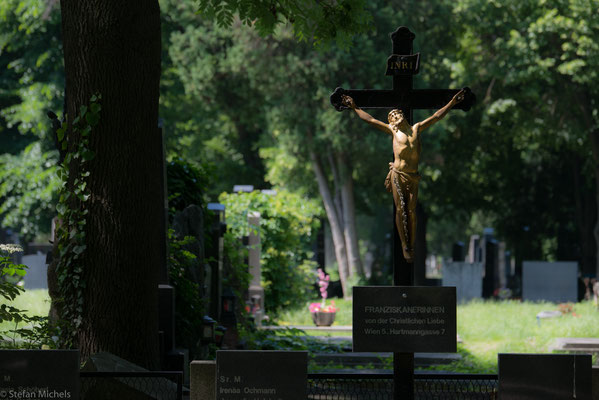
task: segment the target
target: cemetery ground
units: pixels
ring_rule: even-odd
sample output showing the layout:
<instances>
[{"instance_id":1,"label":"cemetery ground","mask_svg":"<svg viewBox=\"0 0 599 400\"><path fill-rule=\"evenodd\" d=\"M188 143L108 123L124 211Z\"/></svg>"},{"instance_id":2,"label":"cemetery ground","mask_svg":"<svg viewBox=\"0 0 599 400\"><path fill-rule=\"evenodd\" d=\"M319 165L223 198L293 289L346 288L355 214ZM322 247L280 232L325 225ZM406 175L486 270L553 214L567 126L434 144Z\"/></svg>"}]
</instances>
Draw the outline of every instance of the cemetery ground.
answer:
<instances>
[{"instance_id":1,"label":"cemetery ground","mask_svg":"<svg viewBox=\"0 0 599 400\"><path fill-rule=\"evenodd\" d=\"M542 311L557 311L561 305L547 302L493 301L477 300L457 305L457 329L460 340L457 351L463 358L448 365L440 365L431 368L454 372L475 373L497 373L497 353L548 353L555 339L564 337L591 338L599 338L599 312L593 302L589 301L572 304L572 312L567 312L559 317L538 320L536 316ZM303 310L284 312L278 320L280 325L307 326L312 325L311 316ZM338 309L334 326L351 325L352 308L351 301L334 299ZM352 331L327 334L331 336L350 336ZM307 330L305 334L323 336L323 332ZM593 355L593 363L597 364L597 355ZM387 365L392 365L389 359Z\"/></svg>"},{"instance_id":2,"label":"cemetery ground","mask_svg":"<svg viewBox=\"0 0 599 400\"><path fill-rule=\"evenodd\" d=\"M460 341L458 349L461 359L450 364L433 366L428 368L452 372L479 373L497 373L497 353L549 353L555 339L564 337L591 338L599 338L599 312L593 302L589 301L572 304L572 310L554 318L537 319L537 315L542 311L555 311L561 308L559 304L544 302L537 303L513 301L476 301L457 305L457 328ZM310 352L341 352L344 348L333 345L321 345L314 337L333 336L351 336L351 331L326 333L309 329L304 331L292 330L273 332L261 342L267 346L275 346L283 349L292 347L298 343L306 344ZM47 315L50 304L47 291L42 289L28 290L16 298L12 305L28 311L27 315ZM313 326L312 319L306 308L286 311L279 316L276 323L282 326ZM352 311L352 300L334 299L338 309L333 327L351 325ZM5 322L0 325L0 332L15 328L14 324ZM382 360L386 368L391 369L392 360ZM341 368L340 365L329 364L325 368ZM593 355L593 364L597 363L597 355ZM318 369L312 362L310 369ZM369 364L358 368L370 368Z\"/></svg>"}]
</instances>

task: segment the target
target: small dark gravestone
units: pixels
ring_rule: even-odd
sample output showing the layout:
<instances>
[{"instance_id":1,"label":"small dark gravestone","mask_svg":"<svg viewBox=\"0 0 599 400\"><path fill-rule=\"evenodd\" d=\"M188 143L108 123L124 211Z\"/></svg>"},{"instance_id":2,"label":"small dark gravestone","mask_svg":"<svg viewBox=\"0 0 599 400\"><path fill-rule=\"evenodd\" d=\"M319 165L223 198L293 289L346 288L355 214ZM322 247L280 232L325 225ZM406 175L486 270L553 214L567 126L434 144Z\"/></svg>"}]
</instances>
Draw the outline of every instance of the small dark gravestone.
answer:
<instances>
[{"instance_id":1,"label":"small dark gravestone","mask_svg":"<svg viewBox=\"0 0 599 400\"><path fill-rule=\"evenodd\" d=\"M418 287L396 286L374 286L370 287L353 287L353 351L427 352L456 352L456 287Z\"/></svg>"},{"instance_id":2,"label":"small dark gravestone","mask_svg":"<svg viewBox=\"0 0 599 400\"><path fill-rule=\"evenodd\" d=\"M591 384L592 368L590 355L537 354L498 354L499 382L499 400L562 400L566 399L591 400Z\"/></svg>"},{"instance_id":3,"label":"small dark gravestone","mask_svg":"<svg viewBox=\"0 0 599 400\"><path fill-rule=\"evenodd\" d=\"M218 400L305 400L307 396L307 352L303 351L292 352L282 351L217 351L217 360L216 395Z\"/></svg>"},{"instance_id":4,"label":"small dark gravestone","mask_svg":"<svg viewBox=\"0 0 599 400\"><path fill-rule=\"evenodd\" d=\"M0 399L69 399L78 400L80 387L79 368L79 352L75 350L0 350Z\"/></svg>"}]
</instances>

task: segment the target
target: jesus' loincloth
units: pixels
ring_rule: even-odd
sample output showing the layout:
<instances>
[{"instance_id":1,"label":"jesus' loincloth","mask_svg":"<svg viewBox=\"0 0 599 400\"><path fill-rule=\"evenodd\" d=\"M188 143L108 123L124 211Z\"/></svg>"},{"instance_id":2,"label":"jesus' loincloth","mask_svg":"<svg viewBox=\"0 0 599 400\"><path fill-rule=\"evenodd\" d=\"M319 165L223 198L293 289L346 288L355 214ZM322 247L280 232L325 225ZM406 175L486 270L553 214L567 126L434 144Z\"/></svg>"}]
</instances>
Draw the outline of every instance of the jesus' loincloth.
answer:
<instances>
[{"instance_id":1,"label":"jesus' loincloth","mask_svg":"<svg viewBox=\"0 0 599 400\"><path fill-rule=\"evenodd\" d=\"M401 171L395 168L391 167L385 181L385 186L387 190L393 194L396 210L396 226L402 242L402 248L406 261L413 262L414 252L416 217L415 210L417 202L418 190L418 184L421 177L419 173L415 172L413 173Z\"/></svg>"}]
</instances>

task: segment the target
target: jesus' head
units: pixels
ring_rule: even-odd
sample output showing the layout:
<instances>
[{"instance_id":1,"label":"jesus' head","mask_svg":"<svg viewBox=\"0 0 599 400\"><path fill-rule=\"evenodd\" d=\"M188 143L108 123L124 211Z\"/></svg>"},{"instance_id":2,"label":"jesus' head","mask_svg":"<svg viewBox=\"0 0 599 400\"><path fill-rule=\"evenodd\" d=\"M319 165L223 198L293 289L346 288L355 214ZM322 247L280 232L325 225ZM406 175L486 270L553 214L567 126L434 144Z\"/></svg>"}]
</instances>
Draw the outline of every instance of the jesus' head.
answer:
<instances>
[{"instance_id":1,"label":"jesus' head","mask_svg":"<svg viewBox=\"0 0 599 400\"><path fill-rule=\"evenodd\" d=\"M389 124L394 125L395 125L399 124L403 122L405 118L403 112L398 109L394 109L389 112L388 117Z\"/></svg>"}]
</instances>

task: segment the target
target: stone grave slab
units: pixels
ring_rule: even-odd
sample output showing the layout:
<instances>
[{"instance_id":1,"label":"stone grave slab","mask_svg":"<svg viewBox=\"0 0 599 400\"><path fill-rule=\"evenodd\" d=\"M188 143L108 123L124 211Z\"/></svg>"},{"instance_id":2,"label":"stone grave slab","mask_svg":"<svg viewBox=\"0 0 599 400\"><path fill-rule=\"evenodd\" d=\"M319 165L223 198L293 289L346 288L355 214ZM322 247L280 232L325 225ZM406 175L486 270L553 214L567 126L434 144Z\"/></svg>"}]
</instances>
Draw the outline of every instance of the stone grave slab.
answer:
<instances>
[{"instance_id":1,"label":"stone grave slab","mask_svg":"<svg viewBox=\"0 0 599 400\"><path fill-rule=\"evenodd\" d=\"M499 400L561 400L566 399L591 400L591 355L538 354L498 354L499 383Z\"/></svg>"},{"instance_id":2,"label":"stone grave slab","mask_svg":"<svg viewBox=\"0 0 599 400\"><path fill-rule=\"evenodd\" d=\"M530 261L524 261L522 267L522 294L523 300L534 301L548 301L557 303L570 302L576 302L578 298L578 285L577 287L578 266L576 262L552 262Z\"/></svg>"},{"instance_id":3,"label":"stone grave slab","mask_svg":"<svg viewBox=\"0 0 599 400\"><path fill-rule=\"evenodd\" d=\"M442 278L442 286L456 286L457 302L461 303L469 301L473 299L478 299L482 298L483 268L484 268L482 263L457 262L448 262L443 265Z\"/></svg>"},{"instance_id":4,"label":"stone grave slab","mask_svg":"<svg viewBox=\"0 0 599 400\"><path fill-rule=\"evenodd\" d=\"M143 378L138 379L123 377L111 377L113 378L94 379L90 379L81 390L83 399L88 400L102 400L106 399L107 394L123 399L132 400L172 400L176 397L177 389L177 384L166 378L153 378L153 385L148 385L148 380ZM82 372L112 372L117 373L122 372L127 373L132 372L143 373L148 372L148 370L108 352L100 352L90 356L85 364L81 369ZM161 391L155 391L155 388L161 388Z\"/></svg>"},{"instance_id":5,"label":"stone grave slab","mask_svg":"<svg viewBox=\"0 0 599 400\"><path fill-rule=\"evenodd\" d=\"M79 352L75 350L0 350L0 399L79 399L80 389L79 366Z\"/></svg>"},{"instance_id":6,"label":"stone grave slab","mask_svg":"<svg viewBox=\"0 0 599 400\"><path fill-rule=\"evenodd\" d=\"M307 396L307 351L258 351L240 350L238 351L217 351L216 398L222 400L305 400Z\"/></svg>"},{"instance_id":7,"label":"stone grave slab","mask_svg":"<svg viewBox=\"0 0 599 400\"><path fill-rule=\"evenodd\" d=\"M36 254L31 254L22 256L21 263L28 266L27 273L24 278L25 286L26 289L48 289L47 280L47 273L46 254L38 251Z\"/></svg>"},{"instance_id":8,"label":"stone grave slab","mask_svg":"<svg viewBox=\"0 0 599 400\"><path fill-rule=\"evenodd\" d=\"M456 352L456 287L418 287L396 286L373 286L369 287L353 287L353 351L360 352L366 351L383 352Z\"/></svg>"}]
</instances>

